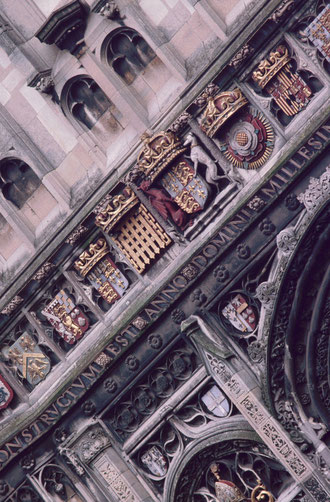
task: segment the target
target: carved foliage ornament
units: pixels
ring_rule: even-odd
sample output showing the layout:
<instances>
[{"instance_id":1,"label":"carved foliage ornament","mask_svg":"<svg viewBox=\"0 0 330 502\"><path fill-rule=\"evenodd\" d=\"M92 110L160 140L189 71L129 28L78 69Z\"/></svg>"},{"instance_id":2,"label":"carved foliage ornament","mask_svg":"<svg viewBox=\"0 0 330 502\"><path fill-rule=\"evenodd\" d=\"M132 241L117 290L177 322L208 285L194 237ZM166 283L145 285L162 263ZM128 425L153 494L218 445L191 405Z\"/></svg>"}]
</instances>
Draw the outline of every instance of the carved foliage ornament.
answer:
<instances>
[{"instance_id":1,"label":"carved foliage ornament","mask_svg":"<svg viewBox=\"0 0 330 502\"><path fill-rule=\"evenodd\" d=\"M287 47L280 45L274 51L270 52L268 59L265 59L260 62L257 69L252 73L252 78L261 89L265 89L274 99L277 104L287 116L293 116L306 107L312 95L312 91L309 87L299 75L298 73L292 70L292 66L290 62L291 58Z\"/></svg>"},{"instance_id":2,"label":"carved foliage ornament","mask_svg":"<svg viewBox=\"0 0 330 502\"><path fill-rule=\"evenodd\" d=\"M110 445L110 441L104 430L99 425L95 425L85 434L83 438L78 444L75 448L75 450L80 458L84 462L89 462L105 448Z\"/></svg>"},{"instance_id":3,"label":"carved foliage ornament","mask_svg":"<svg viewBox=\"0 0 330 502\"><path fill-rule=\"evenodd\" d=\"M88 280L99 294L102 296L107 303L111 304L123 296L129 285L128 281L110 257L109 252L109 248L104 238L100 238L94 243L90 244L88 250L79 255L79 259L75 261L74 266L83 277L87 277Z\"/></svg>"},{"instance_id":4,"label":"carved foliage ornament","mask_svg":"<svg viewBox=\"0 0 330 502\"><path fill-rule=\"evenodd\" d=\"M303 193L299 194L297 198L299 202L303 204L308 212L313 213L319 207L329 198L330 190L330 167L327 167L324 173L320 177L319 179L315 178L310 178L309 185L307 189Z\"/></svg>"},{"instance_id":5,"label":"carved foliage ornament","mask_svg":"<svg viewBox=\"0 0 330 502\"><path fill-rule=\"evenodd\" d=\"M5 315L9 315L13 313L20 304L24 301L23 298L18 295L16 295L7 305L1 312L1 314Z\"/></svg>"},{"instance_id":6,"label":"carved foliage ornament","mask_svg":"<svg viewBox=\"0 0 330 502\"><path fill-rule=\"evenodd\" d=\"M252 53L253 55L254 49L248 44L244 44L236 53L232 58L228 64L228 65L233 67L236 69L243 63L245 59L247 59Z\"/></svg>"},{"instance_id":7,"label":"carved foliage ornament","mask_svg":"<svg viewBox=\"0 0 330 502\"><path fill-rule=\"evenodd\" d=\"M55 266L53 263L49 262L45 262L40 268L33 276L32 279L37 281L41 281L45 279L51 272L55 267Z\"/></svg>"}]
</instances>

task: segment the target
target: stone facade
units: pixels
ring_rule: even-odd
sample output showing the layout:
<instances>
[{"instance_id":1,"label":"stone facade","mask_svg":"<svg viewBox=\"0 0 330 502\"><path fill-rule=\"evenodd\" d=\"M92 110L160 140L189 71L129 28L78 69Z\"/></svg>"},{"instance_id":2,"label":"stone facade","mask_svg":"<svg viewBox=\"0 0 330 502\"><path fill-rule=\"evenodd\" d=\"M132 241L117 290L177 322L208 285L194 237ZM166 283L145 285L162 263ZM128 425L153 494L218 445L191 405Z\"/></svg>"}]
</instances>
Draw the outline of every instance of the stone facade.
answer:
<instances>
[{"instance_id":1,"label":"stone facade","mask_svg":"<svg viewBox=\"0 0 330 502\"><path fill-rule=\"evenodd\" d=\"M211 0L43 0L24 2L0 0L0 181L0 323L1 327L0 390L0 501L153 502L219 502L226 500L326 502L330 496L328 341L329 321L329 137L329 7L324 0L219 1Z\"/></svg>"}]
</instances>

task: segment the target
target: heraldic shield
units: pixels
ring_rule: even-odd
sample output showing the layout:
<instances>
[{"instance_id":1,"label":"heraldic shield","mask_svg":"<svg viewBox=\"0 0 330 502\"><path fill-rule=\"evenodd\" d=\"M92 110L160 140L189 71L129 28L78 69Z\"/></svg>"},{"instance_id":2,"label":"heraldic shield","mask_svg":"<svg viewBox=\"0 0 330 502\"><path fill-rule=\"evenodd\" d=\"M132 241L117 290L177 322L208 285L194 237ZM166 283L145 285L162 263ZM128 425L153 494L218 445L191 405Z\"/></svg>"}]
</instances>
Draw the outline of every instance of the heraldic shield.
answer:
<instances>
[{"instance_id":1,"label":"heraldic shield","mask_svg":"<svg viewBox=\"0 0 330 502\"><path fill-rule=\"evenodd\" d=\"M101 259L87 276L87 278L92 285L109 304L113 303L121 297L128 287L129 285L128 281L108 255Z\"/></svg>"},{"instance_id":2,"label":"heraldic shield","mask_svg":"<svg viewBox=\"0 0 330 502\"><path fill-rule=\"evenodd\" d=\"M187 213L192 214L202 210L203 209L208 195L207 186L200 176L196 175L192 166L189 165L185 160L181 160L178 164L172 166L160 180L162 185L181 209Z\"/></svg>"},{"instance_id":3,"label":"heraldic shield","mask_svg":"<svg viewBox=\"0 0 330 502\"><path fill-rule=\"evenodd\" d=\"M254 310L249 304L247 299L242 295L238 293L222 310L222 315L238 330L242 332L253 332L257 325L257 318L256 314Z\"/></svg>"},{"instance_id":4,"label":"heraldic shield","mask_svg":"<svg viewBox=\"0 0 330 502\"><path fill-rule=\"evenodd\" d=\"M0 375L0 410L5 409L10 403L13 398L13 392L11 388L4 378Z\"/></svg>"},{"instance_id":5,"label":"heraldic shield","mask_svg":"<svg viewBox=\"0 0 330 502\"><path fill-rule=\"evenodd\" d=\"M219 417L226 417L230 412L231 407L229 402L226 398L222 391L215 385L213 385L208 392L203 395L201 399L210 412Z\"/></svg>"},{"instance_id":6,"label":"heraldic shield","mask_svg":"<svg viewBox=\"0 0 330 502\"><path fill-rule=\"evenodd\" d=\"M84 278L85 276L95 289L107 303L111 304L123 296L129 285L129 283L125 276L124 276L109 255L109 249L105 239L101 238L94 243L90 244L89 248L81 254L74 264L75 267Z\"/></svg>"},{"instance_id":7,"label":"heraldic shield","mask_svg":"<svg viewBox=\"0 0 330 502\"><path fill-rule=\"evenodd\" d=\"M144 465L148 468L151 473L158 477L162 477L166 475L167 471L167 464L166 459L157 446L153 446L142 455L141 460Z\"/></svg>"},{"instance_id":8,"label":"heraldic shield","mask_svg":"<svg viewBox=\"0 0 330 502\"><path fill-rule=\"evenodd\" d=\"M27 332L24 332L10 348L8 352L8 357L31 385L35 385L45 378L51 368L50 360L42 351Z\"/></svg>"},{"instance_id":9,"label":"heraldic shield","mask_svg":"<svg viewBox=\"0 0 330 502\"><path fill-rule=\"evenodd\" d=\"M59 334L68 344L72 344L82 337L84 333L89 327L89 320L81 310L81 309L76 306L71 298L64 290L60 290L52 301L41 313L45 316L47 320L55 329Z\"/></svg>"}]
</instances>

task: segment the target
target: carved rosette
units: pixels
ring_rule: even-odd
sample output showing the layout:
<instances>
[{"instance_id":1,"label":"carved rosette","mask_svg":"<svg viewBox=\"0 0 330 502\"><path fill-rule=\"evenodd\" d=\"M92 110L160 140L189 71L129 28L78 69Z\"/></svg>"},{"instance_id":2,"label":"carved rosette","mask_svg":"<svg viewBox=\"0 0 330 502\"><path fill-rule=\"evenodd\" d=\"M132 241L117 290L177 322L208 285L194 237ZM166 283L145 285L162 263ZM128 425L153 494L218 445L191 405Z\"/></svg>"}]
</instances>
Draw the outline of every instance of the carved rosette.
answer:
<instances>
[{"instance_id":1,"label":"carved rosette","mask_svg":"<svg viewBox=\"0 0 330 502\"><path fill-rule=\"evenodd\" d=\"M256 289L256 297L261 303L264 308L268 311L269 311L273 308L276 297L276 289L274 284L270 282L262 282Z\"/></svg>"}]
</instances>

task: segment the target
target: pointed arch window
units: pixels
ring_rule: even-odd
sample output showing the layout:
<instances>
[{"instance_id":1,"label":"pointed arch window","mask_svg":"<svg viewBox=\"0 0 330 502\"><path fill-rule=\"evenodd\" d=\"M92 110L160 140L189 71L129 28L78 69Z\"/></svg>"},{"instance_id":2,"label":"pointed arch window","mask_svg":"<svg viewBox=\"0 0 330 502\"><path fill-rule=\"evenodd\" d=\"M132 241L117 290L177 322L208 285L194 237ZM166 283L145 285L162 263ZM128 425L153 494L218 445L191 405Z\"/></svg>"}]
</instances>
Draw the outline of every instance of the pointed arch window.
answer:
<instances>
[{"instance_id":1,"label":"pointed arch window","mask_svg":"<svg viewBox=\"0 0 330 502\"><path fill-rule=\"evenodd\" d=\"M134 82L136 78L148 65L156 56L155 52L152 49L137 31L131 28L122 28L115 31L108 36L104 42L102 51L103 57L106 61L114 70L128 85Z\"/></svg>"},{"instance_id":2,"label":"pointed arch window","mask_svg":"<svg viewBox=\"0 0 330 502\"><path fill-rule=\"evenodd\" d=\"M79 122L85 125L88 129L92 129L93 127L104 113L110 108L111 103L102 90L92 78L86 76L84 77L80 77L72 81L67 92L67 105L73 117Z\"/></svg>"}]
</instances>

